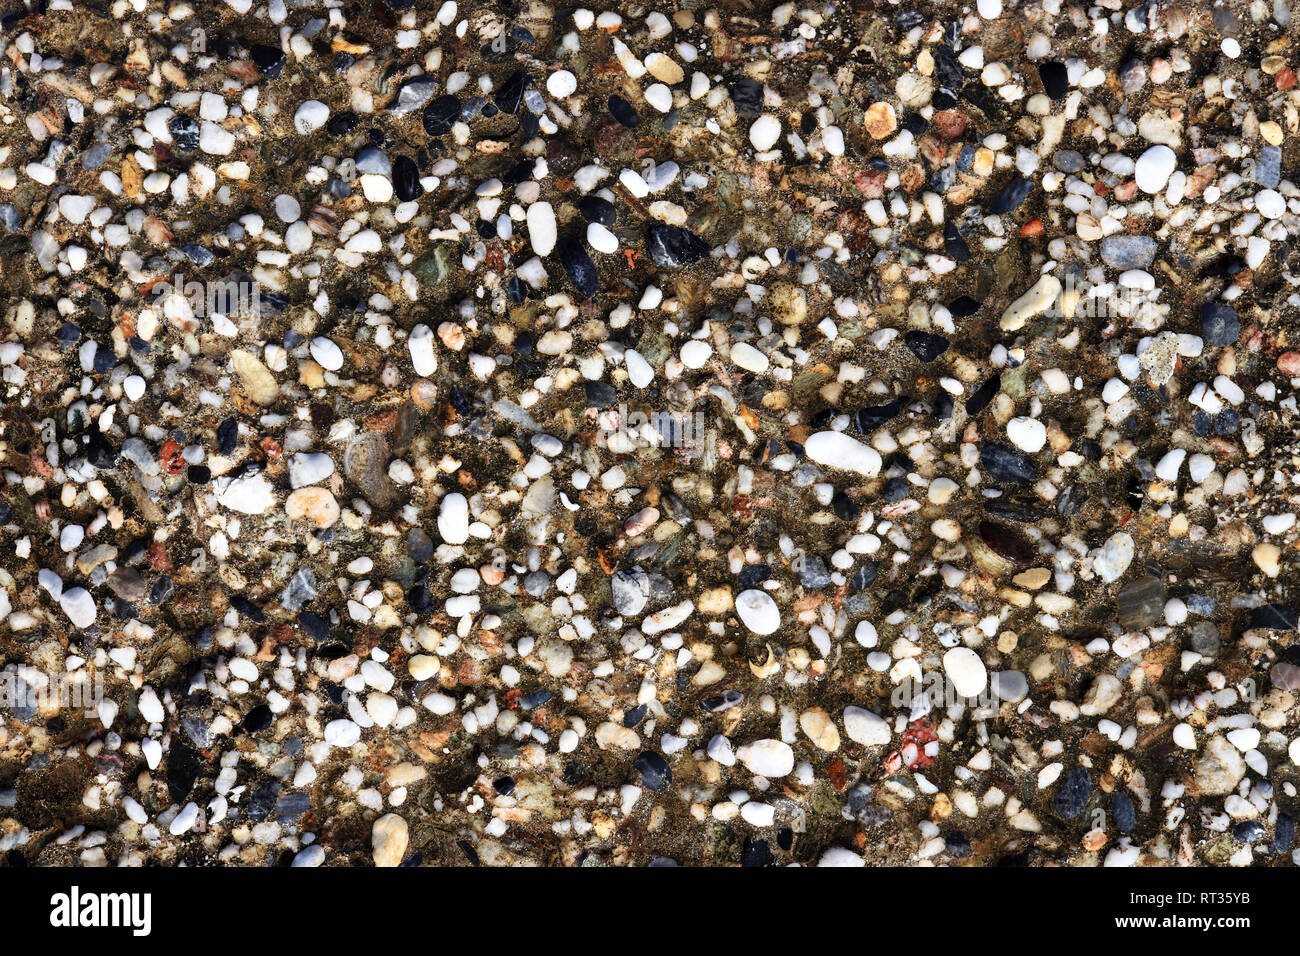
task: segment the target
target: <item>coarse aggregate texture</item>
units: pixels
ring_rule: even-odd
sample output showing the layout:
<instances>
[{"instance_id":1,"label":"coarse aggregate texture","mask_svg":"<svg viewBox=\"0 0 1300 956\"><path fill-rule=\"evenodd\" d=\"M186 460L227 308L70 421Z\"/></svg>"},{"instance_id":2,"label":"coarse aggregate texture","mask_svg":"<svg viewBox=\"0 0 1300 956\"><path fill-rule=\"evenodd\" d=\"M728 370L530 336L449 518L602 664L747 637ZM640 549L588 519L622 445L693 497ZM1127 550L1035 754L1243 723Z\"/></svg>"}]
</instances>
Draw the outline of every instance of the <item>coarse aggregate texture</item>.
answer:
<instances>
[{"instance_id":1,"label":"coarse aggregate texture","mask_svg":"<svg viewBox=\"0 0 1300 956\"><path fill-rule=\"evenodd\" d=\"M1194 2L613 3L601 10L531 2L11 0L0 15L0 860L11 865L1291 865L1300 757L1297 537L1300 106L1289 0Z\"/></svg>"}]
</instances>

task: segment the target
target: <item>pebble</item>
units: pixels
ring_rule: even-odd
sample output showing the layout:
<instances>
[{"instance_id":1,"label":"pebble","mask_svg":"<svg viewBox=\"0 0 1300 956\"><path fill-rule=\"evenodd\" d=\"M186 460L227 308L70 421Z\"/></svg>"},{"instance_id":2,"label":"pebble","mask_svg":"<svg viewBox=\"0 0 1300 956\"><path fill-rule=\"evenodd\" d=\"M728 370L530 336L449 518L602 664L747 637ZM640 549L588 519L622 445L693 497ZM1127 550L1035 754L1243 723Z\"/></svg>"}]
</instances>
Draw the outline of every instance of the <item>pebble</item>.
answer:
<instances>
[{"instance_id":1,"label":"pebble","mask_svg":"<svg viewBox=\"0 0 1300 956\"><path fill-rule=\"evenodd\" d=\"M749 589L738 593L735 598L735 609L745 627L755 634L766 635L774 633L781 625L780 611L772 597L762 590Z\"/></svg>"},{"instance_id":2,"label":"pebble","mask_svg":"<svg viewBox=\"0 0 1300 956\"><path fill-rule=\"evenodd\" d=\"M1159 144L1149 147L1137 160L1133 174L1139 189L1148 194L1154 194L1163 191L1176 167L1178 157L1167 145Z\"/></svg>"},{"instance_id":3,"label":"pebble","mask_svg":"<svg viewBox=\"0 0 1300 956\"><path fill-rule=\"evenodd\" d=\"M405 857L409 839L409 827L404 818L394 813L388 813L377 818L372 825L371 838L372 856L376 867L399 867Z\"/></svg>"},{"instance_id":4,"label":"pebble","mask_svg":"<svg viewBox=\"0 0 1300 956\"><path fill-rule=\"evenodd\" d=\"M841 432L823 431L809 436L805 444L805 452L810 459L820 464L852 472L870 478L878 474L882 466L882 458L876 450Z\"/></svg>"},{"instance_id":5,"label":"pebble","mask_svg":"<svg viewBox=\"0 0 1300 956\"><path fill-rule=\"evenodd\" d=\"M736 750L736 757L751 773L768 778L778 778L786 776L794 770L794 752L790 745L782 741L768 738L756 740L743 745Z\"/></svg>"},{"instance_id":6,"label":"pebble","mask_svg":"<svg viewBox=\"0 0 1300 956\"><path fill-rule=\"evenodd\" d=\"M781 133L781 123L776 117L770 114L763 114L756 119L749 128L749 139L751 144L756 151L763 152L771 149L777 142Z\"/></svg>"}]
</instances>

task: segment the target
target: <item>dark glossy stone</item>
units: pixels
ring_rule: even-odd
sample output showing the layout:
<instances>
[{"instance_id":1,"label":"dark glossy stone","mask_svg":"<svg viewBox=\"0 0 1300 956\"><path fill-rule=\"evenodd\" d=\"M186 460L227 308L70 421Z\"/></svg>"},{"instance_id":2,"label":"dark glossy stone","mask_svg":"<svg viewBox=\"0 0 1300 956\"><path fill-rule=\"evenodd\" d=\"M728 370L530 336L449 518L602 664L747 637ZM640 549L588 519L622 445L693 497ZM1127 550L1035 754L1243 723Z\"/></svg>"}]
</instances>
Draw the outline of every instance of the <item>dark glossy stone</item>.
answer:
<instances>
[{"instance_id":1,"label":"dark glossy stone","mask_svg":"<svg viewBox=\"0 0 1300 956\"><path fill-rule=\"evenodd\" d=\"M616 389L608 383L596 381L587 381L583 383L586 400L588 405L600 409L607 408L613 405L617 399Z\"/></svg>"},{"instance_id":2,"label":"dark glossy stone","mask_svg":"<svg viewBox=\"0 0 1300 956\"><path fill-rule=\"evenodd\" d=\"M226 457L233 454L237 446L238 426L237 420L232 417L222 421L217 429L216 436L218 452Z\"/></svg>"},{"instance_id":3,"label":"dark glossy stone","mask_svg":"<svg viewBox=\"0 0 1300 956\"><path fill-rule=\"evenodd\" d=\"M257 733L270 727L273 720L273 715L269 707L265 704L259 704L252 708L246 715L243 721L243 728L250 733Z\"/></svg>"},{"instance_id":4,"label":"dark glossy stone","mask_svg":"<svg viewBox=\"0 0 1300 956\"><path fill-rule=\"evenodd\" d=\"M586 221L596 223L606 227L614 226L617 218L617 211L615 206L610 202L602 197L594 195L586 195L579 200L578 207L579 211Z\"/></svg>"},{"instance_id":5,"label":"dark glossy stone","mask_svg":"<svg viewBox=\"0 0 1300 956\"><path fill-rule=\"evenodd\" d=\"M995 374L988 379L966 400L965 407L969 416L976 416L984 410L1000 390L1001 384L1001 374Z\"/></svg>"},{"instance_id":6,"label":"dark glossy stone","mask_svg":"<svg viewBox=\"0 0 1300 956\"><path fill-rule=\"evenodd\" d=\"M518 112L525 91L531 81L529 75L520 69L510 76L501 86L494 95L493 102L504 113L513 114Z\"/></svg>"},{"instance_id":7,"label":"dark glossy stone","mask_svg":"<svg viewBox=\"0 0 1300 956\"><path fill-rule=\"evenodd\" d=\"M107 469L115 466L119 453L117 448L95 427L88 433L86 449L87 461L96 468Z\"/></svg>"},{"instance_id":8,"label":"dark glossy stone","mask_svg":"<svg viewBox=\"0 0 1300 956\"><path fill-rule=\"evenodd\" d=\"M982 541L994 552L1005 559L1019 566L1027 566L1033 561L1035 552L1031 544L1017 532L1009 526L996 522L984 520L979 523L978 532Z\"/></svg>"},{"instance_id":9,"label":"dark glossy stone","mask_svg":"<svg viewBox=\"0 0 1300 956\"><path fill-rule=\"evenodd\" d=\"M1111 806L1112 816L1117 830L1122 834L1130 833L1136 825L1136 813L1132 799L1125 793L1117 790L1112 796Z\"/></svg>"},{"instance_id":10,"label":"dark glossy stone","mask_svg":"<svg viewBox=\"0 0 1300 956\"><path fill-rule=\"evenodd\" d=\"M1275 853L1288 853L1293 846L1296 826L1294 818L1289 814L1284 812L1278 814L1275 824L1275 835L1272 847Z\"/></svg>"},{"instance_id":11,"label":"dark glossy stone","mask_svg":"<svg viewBox=\"0 0 1300 956\"><path fill-rule=\"evenodd\" d=\"M587 298L595 295L599 288L599 274L589 255L583 247L582 241L572 234L562 234L557 239L555 252L564 270L579 293Z\"/></svg>"},{"instance_id":12,"label":"dark glossy stone","mask_svg":"<svg viewBox=\"0 0 1300 956\"><path fill-rule=\"evenodd\" d=\"M980 456L981 464L988 476L995 481L1012 483L1031 484L1038 479L1037 467L1029 457L1008 445L998 442L988 442L981 447Z\"/></svg>"},{"instance_id":13,"label":"dark glossy stone","mask_svg":"<svg viewBox=\"0 0 1300 956\"><path fill-rule=\"evenodd\" d=\"M630 129L635 128L639 123L639 115L629 102L616 94L610 96L607 103L610 114L621 124Z\"/></svg>"},{"instance_id":14,"label":"dark glossy stone","mask_svg":"<svg viewBox=\"0 0 1300 956\"><path fill-rule=\"evenodd\" d=\"M1068 71L1064 64L1057 61L1047 61L1040 64L1038 68L1039 76L1046 94L1053 100L1063 99L1069 92Z\"/></svg>"},{"instance_id":15,"label":"dark glossy stone","mask_svg":"<svg viewBox=\"0 0 1300 956\"><path fill-rule=\"evenodd\" d=\"M964 83L964 74L963 69L953 50L945 44L941 44L932 48L934 63L934 77L942 87L952 90L960 89Z\"/></svg>"},{"instance_id":16,"label":"dark glossy stone","mask_svg":"<svg viewBox=\"0 0 1300 956\"><path fill-rule=\"evenodd\" d=\"M449 94L437 97L428 103L422 114L422 123L426 133L431 136L441 136L451 131L453 125L461 118L462 105L458 97Z\"/></svg>"},{"instance_id":17,"label":"dark glossy stone","mask_svg":"<svg viewBox=\"0 0 1300 956\"><path fill-rule=\"evenodd\" d=\"M299 613L298 617L299 623L305 633L315 641L319 643L327 639L329 634L328 624L320 617L311 611L304 610Z\"/></svg>"},{"instance_id":18,"label":"dark glossy stone","mask_svg":"<svg viewBox=\"0 0 1300 956\"><path fill-rule=\"evenodd\" d=\"M261 44L254 44L249 47L251 60L267 79L276 79L280 74L286 62L286 57L280 48Z\"/></svg>"},{"instance_id":19,"label":"dark glossy stone","mask_svg":"<svg viewBox=\"0 0 1300 956\"><path fill-rule=\"evenodd\" d=\"M672 781L672 774L665 760L660 755L650 751L642 751L635 760L635 767L640 774L643 784L649 789L655 791L664 791Z\"/></svg>"},{"instance_id":20,"label":"dark glossy stone","mask_svg":"<svg viewBox=\"0 0 1300 956\"><path fill-rule=\"evenodd\" d=\"M1233 828L1233 836L1239 843L1253 843L1263 838L1265 830L1262 824L1255 820L1244 820L1236 824Z\"/></svg>"},{"instance_id":21,"label":"dark glossy stone","mask_svg":"<svg viewBox=\"0 0 1300 956\"><path fill-rule=\"evenodd\" d=\"M990 203L990 211L995 215L1002 215L1014 211L1025 201L1034 185L1032 180L1022 177L1016 177L999 192Z\"/></svg>"},{"instance_id":22,"label":"dark glossy stone","mask_svg":"<svg viewBox=\"0 0 1300 956\"><path fill-rule=\"evenodd\" d=\"M950 347L947 339L940 335L919 330L912 330L905 333L904 338L904 343L917 359L923 363L930 363L940 357Z\"/></svg>"},{"instance_id":23,"label":"dark glossy stone","mask_svg":"<svg viewBox=\"0 0 1300 956\"><path fill-rule=\"evenodd\" d=\"M968 244L960 234L957 228L951 221L945 225L944 236L945 250L950 257L959 262L969 260L971 256Z\"/></svg>"},{"instance_id":24,"label":"dark glossy stone","mask_svg":"<svg viewBox=\"0 0 1300 956\"><path fill-rule=\"evenodd\" d=\"M1117 596L1118 621L1121 626L1135 630L1152 626L1163 617L1163 611L1165 600L1165 592L1163 580L1155 576L1145 576L1123 590Z\"/></svg>"},{"instance_id":25,"label":"dark glossy stone","mask_svg":"<svg viewBox=\"0 0 1300 956\"><path fill-rule=\"evenodd\" d=\"M695 262L710 254L710 247L704 240L686 228L663 224L655 224L648 229L646 243L649 254L653 262L661 268L675 268Z\"/></svg>"},{"instance_id":26,"label":"dark glossy stone","mask_svg":"<svg viewBox=\"0 0 1300 956\"><path fill-rule=\"evenodd\" d=\"M392 178L395 196L402 202L412 201L420 197L423 193L423 188L420 183L419 171L414 160L404 155L399 155L393 163L392 170Z\"/></svg>"},{"instance_id":27,"label":"dark glossy stone","mask_svg":"<svg viewBox=\"0 0 1300 956\"><path fill-rule=\"evenodd\" d=\"M776 860L769 847L768 841L760 838L747 838L742 849L741 860L741 866L755 868L775 865Z\"/></svg>"},{"instance_id":28,"label":"dark glossy stone","mask_svg":"<svg viewBox=\"0 0 1300 956\"><path fill-rule=\"evenodd\" d=\"M857 430L864 434L868 434L895 418L900 412L906 400L900 397L892 401L880 405L866 406L858 410L854 416L854 423Z\"/></svg>"},{"instance_id":29,"label":"dark glossy stone","mask_svg":"<svg viewBox=\"0 0 1300 956\"><path fill-rule=\"evenodd\" d=\"M242 595L234 594L230 596L230 606L243 616L258 623L265 623L266 616L262 609Z\"/></svg>"},{"instance_id":30,"label":"dark glossy stone","mask_svg":"<svg viewBox=\"0 0 1300 956\"><path fill-rule=\"evenodd\" d=\"M1285 605L1275 604L1266 604L1251 610L1246 619L1246 629L1266 629L1289 630L1297 627L1297 615L1295 611Z\"/></svg>"},{"instance_id":31,"label":"dark glossy stone","mask_svg":"<svg viewBox=\"0 0 1300 956\"><path fill-rule=\"evenodd\" d=\"M192 152L198 148L200 137L200 127L196 120L183 114L176 114L168 120L168 129L173 139L173 144L178 151L185 153Z\"/></svg>"},{"instance_id":32,"label":"dark glossy stone","mask_svg":"<svg viewBox=\"0 0 1300 956\"><path fill-rule=\"evenodd\" d=\"M310 795L306 793L293 793L283 795L277 800L275 810L276 821L281 824L287 824L294 823L310 809Z\"/></svg>"}]
</instances>

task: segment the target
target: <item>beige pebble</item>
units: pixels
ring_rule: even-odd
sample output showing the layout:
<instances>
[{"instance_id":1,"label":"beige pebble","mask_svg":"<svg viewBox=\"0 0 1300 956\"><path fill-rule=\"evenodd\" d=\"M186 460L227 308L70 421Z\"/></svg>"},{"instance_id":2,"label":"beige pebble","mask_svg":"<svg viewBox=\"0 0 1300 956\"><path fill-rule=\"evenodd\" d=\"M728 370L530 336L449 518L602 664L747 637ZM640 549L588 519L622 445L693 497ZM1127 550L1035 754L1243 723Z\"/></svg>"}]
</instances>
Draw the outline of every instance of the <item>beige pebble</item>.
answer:
<instances>
[{"instance_id":1,"label":"beige pebble","mask_svg":"<svg viewBox=\"0 0 1300 956\"><path fill-rule=\"evenodd\" d=\"M376 867L396 867L400 865L405 855L409 837L408 825L402 817L391 812L376 819L372 827L372 852Z\"/></svg>"}]
</instances>

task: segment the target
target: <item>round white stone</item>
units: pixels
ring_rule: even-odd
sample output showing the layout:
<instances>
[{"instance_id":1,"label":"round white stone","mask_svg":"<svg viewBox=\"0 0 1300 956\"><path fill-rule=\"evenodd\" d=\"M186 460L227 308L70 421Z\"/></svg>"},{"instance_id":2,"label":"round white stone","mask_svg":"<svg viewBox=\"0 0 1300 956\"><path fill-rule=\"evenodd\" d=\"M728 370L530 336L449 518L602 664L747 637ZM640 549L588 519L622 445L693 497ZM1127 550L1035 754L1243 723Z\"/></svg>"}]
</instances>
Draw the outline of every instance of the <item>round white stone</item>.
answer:
<instances>
[{"instance_id":1,"label":"round white stone","mask_svg":"<svg viewBox=\"0 0 1300 956\"><path fill-rule=\"evenodd\" d=\"M889 723L874 712L854 706L847 706L844 711L843 717L847 736L852 740L865 746L876 746L888 744L892 738Z\"/></svg>"},{"instance_id":2,"label":"round white stone","mask_svg":"<svg viewBox=\"0 0 1300 956\"><path fill-rule=\"evenodd\" d=\"M639 352L630 348L624 355L624 359L630 380L634 387L643 388L649 385L655 379L655 370Z\"/></svg>"},{"instance_id":3,"label":"round white stone","mask_svg":"<svg viewBox=\"0 0 1300 956\"><path fill-rule=\"evenodd\" d=\"M547 80L547 90L553 97L562 98L572 95L577 90L577 81L575 75L568 70L559 70L549 76Z\"/></svg>"},{"instance_id":4,"label":"round white stone","mask_svg":"<svg viewBox=\"0 0 1300 956\"><path fill-rule=\"evenodd\" d=\"M759 635L767 635L773 633L780 627L781 621L779 609L771 596L762 590L748 589L737 595L735 599L735 608L742 622L752 632Z\"/></svg>"},{"instance_id":5,"label":"round white stone","mask_svg":"<svg viewBox=\"0 0 1300 956\"><path fill-rule=\"evenodd\" d=\"M332 459L324 453L299 453L292 456L288 464L288 475L291 488L296 489L317 483L324 480L334 473L335 467Z\"/></svg>"},{"instance_id":6,"label":"round white stone","mask_svg":"<svg viewBox=\"0 0 1300 956\"><path fill-rule=\"evenodd\" d=\"M866 866L865 858L843 847L830 847L824 851L817 864L817 867L850 868L861 868Z\"/></svg>"},{"instance_id":7,"label":"round white stone","mask_svg":"<svg viewBox=\"0 0 1300 956\"><path fill-rule=\"evenodd\" d=\"M1149 194L1155 194L1163 190L1176 167L1176 155L1170 147L1160 144L1148 148L1136 162L1135 179L1139 188Z\"/></svg>"},{"instance_id":8,"label":"round white stone","mask_svg":"<svg viewBox=\"0 0 1300 956\"><path fill-rule=\"evenodd\" d=\"M681 361L688 369L697 370L703 367L713 353L713 349L707 342L697 339L692 339L682 346L680 352Z\"/></svg>"},{"instance_id":9,"label":"round white stone","mask_svg":"<svg viewBox=\"0 0 1300 956\"><path fill-rule=\"evenodd\" d=\"M274 208L277 215L284 223L291 223L298 221L301 215L301 207L296 198L287 194L279 194L274 201Z\"/></svg>"},{"instance_id":10,"label":"round white stone","mask_svg":"<svg viewBox=\"0 0 1300 956\"><path fill-rule=\"evenodd\" d=\"M61 595L59 602L62 609L74 625L80 628L88 628L94 623L96 615L96 606L92 597L84 588L77 587L67 590Z\"/></svg>"},{"instance_id":11,"label":"round white stone","mask_svg":"<svg viewBox=\"0 0 1300 956\"><path fill-rule=\"evenodd\" d=\"M294 125L297 132L304 135L309 134L323 127L328 119L330 111L326 104L318 100L307 100L298 107L294 117Z\"/></svg>"},{"instance_id":12,"label":"round white stone","mask_svg":"<svg viewBox=\"0 0 1300 956\"><path fill-rule=\"evenodd\" d=\"M879 473L882 463L881 456L877 451L846 434L834 431L823 431L810 435L805 445L805 451L808 457L816 463L857 473L867 477L874 477Z\"/></svg>"},{"instance_id":13,"label":"round white stone","mask_svg":"<svg viewBox=\"0 0 1300 956\"><path fill-rule=\"evenodd\" d=\"M822 142L828 154L832 156L840 156L844 154L845 150L845 142L842 130L837 126L830 126L823 130L822 135Z\"/></svg>"},{"instance_id":14,"label":"round white stone","mask_svg":"<svg viewBox=\"0 0 1300 956\"><path fill-rule=\"evenodd\" d=\"M644 96L648 104L657 111L665 114L671 111L673 102L671 90L664 83L654 83L644 91Z\"/></svg>"},{"instance_id":15,"label":"round white stone","mask_svg":"<svg viewBox=\"0 0 1300 956\"><path fill-rule=\"evenodd\" d=\"M328 338L321 336L316 336L310 343L309 350L312 357L321 367L328 371L336 371L342 368L344 357L342 351L338 345Z\"/></svg>"},{"instance_id":16,"label":"round white stone","mask_svg":"<svg viewBox=\"0 0 1300 956\"><path fill-rule=\"evenodd\" d=\"M85 530L81 525L75 524L68 524L60 531L60 547L65 552L70 552L76 549L82 542L85 536Z\"/></svg>"},{"instance_id":17,"label":"round white stone","mask_svg":"<svg viewBox=\"0 0 1300 956\"><path fill-rule=\"evenodd\" d=\"M1008 437L1012 443L1022 450L1032 453L1040 451L1046 443L1046 428L1039 420L1029 417L1018 416L1009 420L1006 427Z\"/></svg>"},{"instance_id":18,"label":"round white stone","mask_svg":"<svg viewBox=\"0 0 1300 956\"><path fill-rule=\"evenodd\" d=\"M987 671L983 661L973 649L965 647L957 647L946 652L943 658L944 671L953 683L958 695L967 698L975 697L985 689L987 682Z\"/></svg>"},{"instance_id":19,"label":"round white stone","mask_svg":"<svg viewBox=\"0 0 1300 956\"><path fill-rule=\"evenodd\" d=\"M146 383L144 378L138 375L130 375L123 382L123 390L128 400L135 401L142 397L146 388Z\"/></svg>"},{"instance_id":20,"label":"round white stone","mask_svg":"<svg viewBox=\"0 0 1300 956\"><path fill-rule=\"evenodd\" d=\"M763 114L756 119L749 129L749 139L755 150L761 152L771 149L777 142L781 133L781 123L776 117L769 114Z\"/></svg>"},{"instance_id":21,"label":"round white stone","mask_svg":"<svg viewBox=\"0 0 1300 956\"><path fill-rule=\"evenodd\" d=\"M866 620L862 620L855 626L855 639L861 646L869 648L875 647L878 642L878 634L877 630L871 622Z\"/></svg>"},{"instance_id":22,"label":"round white stone","mask_svg":"<svg viewBox=\"0 0 1300 956\"><path fill-rule=\"evenodd\" d=\"M771 778L782 777L790 773L794 767L794 754L791 746L779 740L767 738L758 740L740 747L736 752L737 759L752 773Z\"/></svg>"},{"instance_id":23,"label":"round white stone","mask_svg":"<svg viewBox=\"0 0 1300 956\"><path fill-rule=\"evenodd\" d=\"M213 483L217 500L222 506L230 510L249 515L260 515L276 504L276 498L273 487L262 474L258 473L231 479L222 477Z\"/></svg>"}]
</instances>

